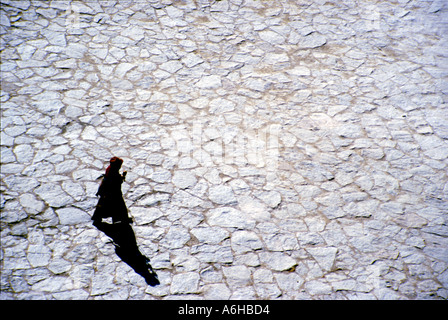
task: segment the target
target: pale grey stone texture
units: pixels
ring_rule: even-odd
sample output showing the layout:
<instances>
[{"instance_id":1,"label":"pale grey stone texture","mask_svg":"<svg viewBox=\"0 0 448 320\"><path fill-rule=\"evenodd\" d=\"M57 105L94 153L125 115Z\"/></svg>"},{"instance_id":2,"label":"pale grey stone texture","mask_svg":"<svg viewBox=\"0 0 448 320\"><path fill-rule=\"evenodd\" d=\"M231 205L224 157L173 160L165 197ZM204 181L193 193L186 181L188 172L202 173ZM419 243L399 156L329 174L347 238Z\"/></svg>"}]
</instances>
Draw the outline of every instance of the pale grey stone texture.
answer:
<instances>
[{"instance_id":1,"label":"pale grey stone texture","mask_svg":"<svg viewBox=\"0 0 448 320\"><path fill-rule=\"evenodd\" d=\"M446 6L443 1L419 1L338 3L334 5L324 1L95 1L3 1L0 9L1 67L1 222L2 298L15 299L359 299L447 299L447 190L448 124L446 102ZM128 174L122 189L140 251L148 257L162 284L152 288L119 257L110 238L90 224L98 199L95 195L111 156L122 157Z\"/></svg>"}]
</instances>

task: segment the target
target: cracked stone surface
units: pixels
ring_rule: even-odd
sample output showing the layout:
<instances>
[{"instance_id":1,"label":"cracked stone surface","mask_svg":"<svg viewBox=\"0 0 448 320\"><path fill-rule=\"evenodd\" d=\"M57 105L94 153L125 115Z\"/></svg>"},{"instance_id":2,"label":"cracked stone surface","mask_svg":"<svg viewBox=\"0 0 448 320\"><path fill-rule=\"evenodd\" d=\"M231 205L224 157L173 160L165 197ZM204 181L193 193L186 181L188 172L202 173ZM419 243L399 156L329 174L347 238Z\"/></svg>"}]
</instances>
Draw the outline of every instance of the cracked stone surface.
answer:
<instances>
[{"instance_id":1,"label":"cracked stone surface","mask_svg":"<svg viewBox=\"0 0 448 320\"><path fill-rule=\"evenodd\" d=\"M0 23L1 53L1 299L448 299L448 87L447 6L445 1L341 1L243 0L55 1L1 0ZM110 239L91 225L99 178L111 156L123 157L128 176L122 188L138 243L159 276L160 286L151 287L115 254Z\"/></svg>"}]
</instances>

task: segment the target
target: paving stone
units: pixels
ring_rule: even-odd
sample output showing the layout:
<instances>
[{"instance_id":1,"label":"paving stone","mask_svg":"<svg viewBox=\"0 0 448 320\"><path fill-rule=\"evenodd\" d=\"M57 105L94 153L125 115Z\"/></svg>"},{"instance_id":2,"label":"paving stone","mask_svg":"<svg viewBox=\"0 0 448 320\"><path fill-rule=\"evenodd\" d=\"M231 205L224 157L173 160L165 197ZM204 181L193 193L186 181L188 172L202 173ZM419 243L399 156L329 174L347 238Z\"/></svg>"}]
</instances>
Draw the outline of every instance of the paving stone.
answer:
<instances>
[{"instance_id":1,"label":"paving stone","mask_svg":"<svg viewBox=\"0 0 448 320\"><path fill-rule=\"evenodd\" d=\"M55 274L60 274L64 273L68 271L72 268L72 264L69 262L63 259L57 259L59 260L51 261L48 265L48 269L54 273Z\"/></svg>"},{"instance_id":2,"label":"paving stone","mask_svg":"<svg viewBox=\"0 0 448 320\"><path fill-rule=\"evenodd\" d=\"M217 208L212 210L208 215L208 224L213 225L224 227L231 227L245 229L251 229L256 224L247 217L240 211L231 207L223 207Z\"/></svg>"},{"instance_id":3,"label":"paving stone","mask_svg":"<svg viewBox=\"0 0 448 320\"><path fill-rule=\"evenodd\" d=\"M200 278L198 274L194 272L190 272L188 273L178 274L173 277L170 291L172 295L173 294L181 294L196 293L198 290L198 286Z\"/></svg>"},{"instance_id":4,"label":"paving stone","mask_svg":"<svg viewBox=\"0 0 448 320\"><path fill-rule=\"evenodd\" d=\"M90 216L82 210L75 208L62 208L58 210L56 210L56 214L58 215L60 223L63 225L71 225L89 222L90 220Z\"/></svg>"},{"instance_id":5,"label":"paving stone","mask_svg":"<svg viewBox=\"0 0 448 320\"><path fill-rule=\"evenodd\" d=\"M73 289L73 282L70 278L62 276L55 276L57 277L52 277L41 281L37 283L32 286L32 290L39 292L59 292Z\"/></svg>"},{"instance_id":6,"label":"paving stone","mask_svg":"<svg viewBox=\"0 0 448 320\"><path fill-rule=\"evenodd\" d=\"M279 192L275 191L267 191L269 192L255 193L255 196L264 202L270 207L272 208L276 208L281 202L281 195Z\"/></svg>"},{"instance_id":7,"label":"paving stone","mask_svg":"<svg viewBox=\"0 0 448 320\"><path fill-rule=\"evenodd\" d=\"M319 247L315 248L310 248L306 250L315 258L317 262L324 270L329 271L330 271L333 266L336 257L337 249L338 248L330 248Z\"/></svg>"},{"instance_id":8,"label":"paving stone","mask_svg":"<svg viewBox=\"0 0 448 320\"><path fill-rule=\"evenodd\" d=\"M190 238L190 236L187 229L183 228L184 227L172 226L168 231L164 238L161 240L161 244L171 249L182 248L185 244Z\"/></svg>"},{"instance_id":9,"label":"paving stone","mask_svg":"<svg viewBox=\"0 0 448 320\"><path fill-rule=\"evenodd\" d=\"M259 256L260 256L261 262L266 264L267 266L273 270L278 271L284 271L289 270L296 266L297 264L296 260L284 253L280 252L261 252Z\"/></svg>"},{"instance_id":10,"label":"paving stone","mask_svg":"<svg viewBox=\"0 0 448 320\"><path fill-rule=\"evenodd\" d=\"M212 263L233 263L234 257L229 244L224 243L219 245L210 245L206 244L194 246L191 250L191 254L196 256L201 262Z\"/></svg>"},{"instance_id":11,"label":"paving stone","mask_svg":"<svg viewBox=\"0 0 448 320\"><path fill-rule=\"evenodd\" d=\"M200 242L211 244L218 244L229 237L229 234L225 229L216 227L199 227L192 229L191 232Z\"/></svg>"},{"instance_id":12,"label":"paving stone","mask_svg":"<svg viewBox=\"0 0 448 320\"><path fill-rule=\"evenodd\" d=\"M51 256L51 252L49 248L44 245L40 244L42 245L33 245L29 246L28 250L28 254L27 256L28 260L33 267L41 267L45 266L49 263Z\"/></svg>"},{"instance_id":13,"label":"paving stone","mask_svg":"<svg viewBox=\"0 0 448 320\"><path fill-rule=\"evenodd\" d=\"M156 208L136 207L131 207L133 208L129 208L129 213L131 217L132 217L137 225L144 225L149 224L154 221L163 216L163 214L160 210Z\"/></svg>"},{"instance_id":14,"label":"paving stone","mask_svg":"<svg viewBox=\"0 0 448 320\"><path fill-rule=\"evenodd\" d=\"M203 290L205 298L211 300L227 300L231 297L231 292L229 288L224 284L211 284L204 286Z\"/></svg>"},{"instance_id":15,"label":"paving stone","mask_svg":"<svg viewBox=\"0 0 448 320\"><path fill-rule=\"evenodd\" d=\"M20 203L28 213L33 214L37 214L41 212L44 208L44 203L36 198L33 194L22 194L19 198Z\"/></svg>"},{"instance_id":16,"label":"paving stone","mask_svg":"<svg viewBox=\"0 0 448 320\"><path fill-rule=\"evenodd\" d=\"M209 191L209 196L210 200L217 204L226 205L235 204L237 201L232 189L230 186L220 185L216 186L212 186Z\"/></svg>"},{"instance_id":17,"label":"paving stone","mask_svg":"<svg viewBox=\"0 0 448 320\"><path fill-rule=\"evenodd\" d=\"M62 207L67 205L73 202L73 199L64 192L60 186L51 184L44 184L35 190L36 194L40 196L49 206L54 207Z\"/></svg>"},{"instance_id":18,"label":"paving stone","mask_svg":"<svg viewBox=\"0 0 448 320\"><path fill-rule=\"evenodd\" d=\"M289 292L295 292L299 291L300 288L304 282L304 280L298 275L294 273L290 273L286 274L282 273L277 273L276 275L275 273L275 278L279 287L281 290L285 290Z\"/></svg>"},{"instance_id":19,"label":"paving stone","mask_svg":"<svg viewBox=\"0 0 448 320\"><path fill-rule=\"evenodd\" d=\"M232 248L236 254L240 254L252 251L262 249L263 245L261 241L255 232L245 231L237 231L232 233L231 242Z\"/></svg>"},{"instance_id":20,"label":"paving stone","mask_svg":"<svg viewBox=\"0 0 448 320\"><path fill-rule=\"evenodd\" d=\"M305 285L306 290L308 291L310 295L314 296L315 295L325 295L330 294L332 290L331 286L326 283L323 282L318 280L311 280L313 281L306 282Z\"/></svg>"},{"instance_id":21,"label":"paving stone","mask_svg":"<svg viewBox=\"0 0 448 320\"><path fill-rule=\"evenodd\" d=\"M173 176L172 179L173 184L177 187L183 189L194 187L195 183L196 184L197 180L194 174L189 171L176 171Z\"/></svg>"},{"instance_id":22,"label":"paving stone","mask_svg":"<svg viewBox=\"0 0 448 320\"><path fill-rule=\"evenodd\" d=\"M218 88L222 86L222 82L220 77L216 75L212 75L208 76L205 76L200 79L196 84L197 87L203 89L214 89Z\"/></svg>"},{"instance_id":23,"label":"paving stone","mask_svg":"<svg viewBox=\"0 0 448 320\"><path fill-rule=\"evenodd\" d=\"M299 45L304 48L317 48L322 46L326 44L327 40L324 36L316 32L313 32L303 38Z\"/></svg>"},{"instance_id":24,"label":"paving stone","mask_svg":"<svg viewBox=\"0 0 448 320\"><path fill-rule=\"evenodd\" d=\"M232 267L227 267L223 268L223 272L228 284L230 288L243 287L251 283L251 273L250 271L247 267L243 266L236 266Z\"/></svg>"}]
</instances>

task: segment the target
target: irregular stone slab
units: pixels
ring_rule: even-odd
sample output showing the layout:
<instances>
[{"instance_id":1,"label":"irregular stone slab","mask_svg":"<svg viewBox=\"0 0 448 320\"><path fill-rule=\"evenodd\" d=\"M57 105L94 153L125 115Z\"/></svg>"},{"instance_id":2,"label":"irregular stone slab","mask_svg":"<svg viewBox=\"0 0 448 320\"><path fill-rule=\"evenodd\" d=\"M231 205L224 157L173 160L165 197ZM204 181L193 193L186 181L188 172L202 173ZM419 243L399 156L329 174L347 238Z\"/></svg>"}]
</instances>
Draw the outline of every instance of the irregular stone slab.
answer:
<instances>
[{"instance_id":1,"label":"irregular stone slab","mask_svg":"<svg viewBox=\"0 0 448 320\"><path fill-rule=\"evenodd\" d=\"M298 243L296 238L294 234L282 233L277 233L273 234L267 234L263 235L263 240L266 245L267 248L272 251L282 251L293 250L298 249Z\"/></svg>"},{"instance_id":2,"label":"irregular stone slab","mask_svg":"<svg viewBox=\"0 0 448 320\"><path fill-rule=\"evenodd\" d=\"M43 280L37 283L32 286L32 290L37 292L41 291L48 292L58 292L62 291L71 290L74 288L73 280L69 277L63 276L54 276L56 277L51 277Z\"/></svg>"},{"instance_id":3,"label":"irregular stone slab","mask_svg":"<svg viewBox=\"0 0 448 320\"><path fill-rule=\"evenodd\" d=\"M59 292L52 293L52 294L56 300L85 300L89 297L89 293L82 289L74 289L76 290L71 290L67 291Z\"/></svg>"},{"instance_id":4,"label":"irregular stone slab","mask_svg":"<svg viewBox=\"0 0 448 320\"><path fill-rule=\"evenodd\" d=\"M53 100L36 101L31 103L33 107L46 114L52 116L56 116L59 112L64 106L64 104L59 100L51 99Z\"/></svg>"},{"instance_id":5,"label":"irregular stone slab","mask_svg":"<svg viewBox=\"0 0 448 320\"><path fill-rule=\"evenodd\" d=\"M209 244L217 244L229 237L229 234L225 229L217 227L199 227L191 230L191 233L201 242Z\"/></svg>"},{"instance_id":6,"label":"irregular stone slab","mask_svg":"<svg viewBox=\"0 0 448 320\"><path fill-rule=\"evenodd\" d=\"M285 42L285 38L283 36L276 32L270 30L260 31L259 35L262 40L268 42L272 44L281 44Z\"/></svg>"},{"instance_id":7,"label":"irregular stone slab","mask_svg":"<svg viewBox=\"0 0 448 320\"><path fill-rule=\"evenodd\" d=\"M292 292L299 290L300 286L304 283L304 281L300 276L295 273L276 273L275 276L277 283L281 290Z\"/></svg>"},{"instance_id":8,"label":"irregular stone slab","mask_svg":"<svg viewBox=\"0 0 448 320\"><path fill-rule=\"evenodd\" d=\"M123 78L126 74L129 71L138 66L136 64L128 63L121 63L116 67L115 72L115 73L118 77Z\"/></svg>"},{"instance_id":9,"label":"irregular stone slab","mask_svg":"<svg viewBox=\"0 0 448 320\"><path fill-rule=\"evenodd\" d=\"M297 265L297 261L290 256L284 253L280 252L261 252L259 256L260 256L260 261L265 264L271 269L277 271L285 271L289 270L293 268Z\"/></svg>"},{"instance_id":10,"label":"irregular stone slab","mask_svg":"<svg viewBox=\"0 0 448 320\"><path fill-rule=\"evenodd\" d=\"M183 67L181 62L175 60L173 61L169 61L160 65L160 69L161 69L169 73L175 73L181 69Z\"/></svg>"},{"instance_id":11,"label":"irregular stone slab","mask_svg":"<svg viewBox=\"0 0 448 320\"><path fill-rule=\"evenodd\" d=\"M50 44L57 46L65 47L67 43L66 44L66 39L64 33L56 32L49 30L43 30L42 33L47 39L48 40Z\"/></svg>"},{"instance_id":12,"label":"irregular stone slab","mask_svg":"<svg viewBox=\"0 0 448 320\"><path fill-rule=\"evenodd\" d=\"M281 196L279 192L275 191L266 191L262 192L258 192L254 195L258 198L264 202L270 207L272 208L276 208L281 202Z\"/></svg>"},{"instance_id":13,"label":"irregular stone slab","mask_svg":"<svg viewBox=\"0 0 448 320\"><path fill-rule=\"evenodd\" d=\"M289 74L295 76L310 76L311 74L311 73L310 69L304 66L297 66L291 69L286 71Z\"/></svg>"},{"instance_id":14,"label":"irregular stone slab","mask_svg":"<svg viewBox=\"0 0 448 320\"><path fill-rule=\"evenodd\" d=\"M251 280L251 273L249 269L247 267L243 266L233 266L231 267L227 267L223 268L223 272L225 277L226 277L227 282L231 288L240 287L246 286L246 285L250 284Z\"/></svg>"},{"instance_id":15,"label":"irregular stone slab","mask_svg":"<svg viewBox=\"0 0 448 320\"><path fill-rule=\"evenodd\" d=\"M409 228L421 228L427 224L428 222L427 220L414 213L407 213L403 215L396 218L396 222L400 225Z\"/></svg>"},{"instance_id":16,"label":"irregular stone slab","mask_svg":"<svg viewBox=\"0 0 448 320\"><path fill-rule=\"evenodd\" d=\"M171 174L170 171L162 169L155 171L149 175L149 178L154 181L158 183L164 183L168 182L171 178Z\"/></svg>"},{"instance_id":17,"label":"irregular stone slab","mask_svg":"<svg viewBox=\"0 0 448 320\"><path fill-rule=\"evenodd\" d=\"M27 256L28 260L33 267L42 267L48 265L49 262L51 258L51 250L46 246L42 244L39 244L35 245L30 245L28 249L28 253Z\"/></svg>"},{"instance_id":18,"label":"irregular stone slab","mask_svg":"<svg viewBox=\"0 0 448 320\"><path fill-rule=\"evenodd\" d=\"M86 191L84 189L79 183L75 183L71 181L64 181L62 185L63 190L76 200L78 201L82 200L85 196L86 195Z\"/></svg>"},{"instance_id":19,"label":"irregular stone slab","mask_svg":"<svg viewBox=\"0 0 448 320\"><path fill-rule=\"evenodd\" d=\"M204 62L204 60L200 57L197 55L193 53L190 53L183 57L181 61L189 68L193 67Z\"/></svg>"},{"instance_id":20,"label":"irregular stone slab","mask_svg":"<svg viewBox=\"0 0 448 320\"><path fill-rule=\"evenodd\" d=\"M242 197L238 197L238 204L241 211L257 221L269 221L271 215L266 205L261 201L249 196L244 196Z\"/></svg>"},{"instance_id":21,"label":"irregular stone slab","mask_svg":"<svg viewBox=\"0 0 448 320\"><path fill-rule=\"evenodd\" d=\"M30 163L32 160L34 155L34 151L32 147L30 145L26 144L21 144L23 145L18 145L18 146L14 148L14 153L16 156L17 162L22 163Z\"/></svg>"},{"instance_id":22,"label":"irregular stone slab","mask_svg":"<svg viewBox=\"0 0 448 320\"><path fill-rule=\"evenodd\" d=\"M98 58L103 60L107 57L108 53L108 49L106 48L91 48L90 50L89 48L89 53L90 53Z\"/></svg>"},{"instance_id":23,"label":"irregular stone slab","mask_svg":"<svg viewBox=\"0 0 448 320\"><path fill-rule=\"evenodd\" d=\"M55 169L56 173L60 174L67 173L74 171L78 166L78 161L76 160L67 160L56 165Z\"/></svg>"},{"instance_id":24,"label":"irregular stone slab","mask_svg":"<svg viewBox=\"0 0 448 320\"><path fill-rule=\"evenodd\" d=\"M235 103L226 99L218 98L219 99L212 100L210 103L210 113L215 114L219 114L233 111L235 107Z\"/></svg>"},{"instance_id":25,"label":"irregular stone slab","mask_svg":"<svg viewBox=\"0 0 448 320\"><path fill-rule=\"evenodd\" d=\"M176 171L173 176L172 179L173 184L177 187L181 189L184 189L192 187L196 184L197 180L194 174L190 171L185 170L183 171Z\"/></svg>"},{"instance_id":26,"label":"irregular stone slab","mask_svg":"<svg viewBox=\"0 0 448 320\"><path fill-rule=\"evenodd\" d=\"M447 263L448 263L448 250L447 248L437 247L430 247L428 246L423 249L423 250L426 254L434 258L444 262Z\"/></svg>"},{"instance_id":27,"label":"irregular stone slab","mask_svg":"<svg viewBox=\"0 0 448 320\"><path fill-rule=\"evenodd\" d=\"M209 76L205 76L200 79L196 84L197 87L203 89L214 89L218 88L222 86L221 79L219 76L215 75L211 75Z\"/></svg>"},{"instance_id":28,"label":"irregular stone slab","mask_svg":"<svg viewBox=\"0 0 448 320\"><path fill-rule=\"evenodd\" d=\"M324 36L316 32L312 32L312 33L306 36L300 41L299 46L302 48L309 48L307 49L317 48L322 46L326 44L327 40Z\"/></svg>"},{"instance_id":29,"label":"irregular stone slab","mask_svg":"<svg viewBox=\"0 0 448 320\"><path fill-rule=\"evenodd\" d=\"M354 279L345 279L347 280L335 281L337 282L332 282L332 286L334 290L339 291L343 290L346 291L352 291L356 289L357 283Z\"/></svg>"},{"instance_id":30,"label":"irregular stone slab","mask_svg":"<svg viewBox=\"0 0 448 320\"><path fill-rule=\"evenodd\" d=\"M66 69L73 69L77 68L77 60L73 58L68 59L55 62L54 66L57 68Z\"/></svg>"},{"instance_id":31,"label":"irregular stone slab","mask_svg":"<svg viewBox=\"0 0 448 320\"><path fill-rule=\"evenodd\" d=\"M134 207L133 207L129 208L129 214L134 220L137 225L145 225L150 223L154 221L163 216L163 213L157 208Z\"/></svg>"},{"instance_id":32,"label":"irregular stone slab","mask_svg":"<svg viewBox=\"0 0 448 320\"><path fill-rule=\"evenodd\" d=\"M230 186L223 185L219 185L217 186L212 186L209 190L209 199L215 203L223 205L235 204L237 201L232 189Z\"/></svg>"},{"instance_id":33,"label":"irregular stone slab","mask_svg":"<svg viewBox=\"0 0 448 320\"><path fill-rule=\"evenodd\" d=\"M228 244L211 245L205 244L194 246L191 249L191 254L198 258L202 262L213 263L217 262L222 263L232 263L234 259L233 256L230 245Z\"/></svg>"},{"instance_id":34,"label":"irregular stone slab","mask_svg":"<svg viewBox=\"0 0 448 320\"><path fill-rule=\"evenodd\" d=\"M172 226L168 231L164 238L160 242L160 244L165 246L171 249L182 248L190 239L190 235L187 229L184 228L179 226Z\"/></svg>"},{"instance_id":35,"label":"irregular stone slab","mask_svg":"<svg viewBox=\"0 0 448 320\"><path fill-rule=\"evenodd\" d=\"M267 53L263 61L263 62L269 65L274 65L285 63L289 61L289 57L287 54L283 53L278 54L274 53L269 53L268 55Z\"/></svg>"},{"instance_id":36,"label":"irregular stone slab","mask_svg":"<svg viewBox=\"0 0 448 320\"><path fill-rule=\"evenodd\" d=\"M35 190L35 193L41 197L49 206L54 207L62 207L67 205L74 201L73 199L65 193L59 185L51 184L44 184Z\"/></svg>"},{"instance_id":37,"label":"irregular stone slab","mask_svg":"<svg viewBox=\"0 0 448 320\"><path fill-rule=\"evenodd\" d=\"M106 294L112 291L117 289L113 282L114 282L114 278L111 274L107 274L101 273L102 274L97 274L92 278L90 295L93 296Z\"/></svg>"},{"instance_id":38,"label":"irregular stone slab","mask_svg":"<svg viewBox=\"0 0 448 320\"><path fill-rule=\"evenodd\" d=\"M260 249L264 246L263 245L260 239L255 232L247 231L237 231L232 234L231 242L232 248L236 254L241 254Z\"/></svg>"},{"instance_id":39,"label":"irregular stone slab","mask_svg":"<svg viewBox=\"0 0 448 320\"><path fill-rule=\"evenodd\" d=\"M258 283L254 285L256 292L260 299L266 300L275 299L281 296L282 292L281 292L276 284L272 283Z\"/></svg>"},{"instance_id":40,"label":"irregular stone slab","mask_svg":"<svg viewBox=\"0 0 448 320\"><path fill-rule=\"evenodd\" d=\"M210 300L228 300L230 297L232 293L228 287L224 284L223 284L217 283L219 284L212 284L204 286L203 290L205 299Z\"/></svg>"},{"instance_id":41,"label":"irregular stone slab","mask_svg":"<svg viewBox=\"0 0 448 320\"><path fill-rule=\"evenodd\" d=\"M9 1L8 5L11 6L16 7L22 10L26 10L30 7L31 3L29 0L19 0L15 1Z\"/></svg>"},{"instance_id":42,"label":"irregular stone slab","mask_svg":"<svg viewBox=\"0 0 448 320\"><path fill-rule=\"evenodd\" d=\"M69 262L61 258L60 258L53 261L49 264L48 269L54 273L55 274L60 274L64 273L68 271L72 268L72 264Z\"/></svg>"},{"instance_id":43,"label":"irregular stone slab","mask_svg":"<svg viewBox=\"0 0 448 320\"><path fill-rule=\"evenodd\" d=\"M434 129L437 133L438 136L444 139L448 139L448 117L446 113L443 108L430 110L425 110L426 118L429 123ZM448 146L445 146L445 148L448 148Z\"/></svg>"},{"instance_id":44,"label":"irregular stone slab","mask_svg":"<svg viewBox=\"0 0 448 320\"><path fill-rule=\"evenodd\" d=\"M195 272L187 272L189 273L178 274L173 277L170 289L170 293L173 294L182 294L197 293L198 289L198 286L200 278L198 274Z\"/></svg>"},{"instance_id":45,"label":"irregular stone slab","mask_svg":"<svg viewBox=\"0 0 448 320\"><path fill-rule=\"evenodd\" d=\"M182 207L192 208L204 205L204 201L198 197L187 192L182 190L180 190L174 194L171 199L172 203ZM154 201L150 203L153 204L158 202ZM166 197L167 201L169 197Z\"/></svg>"},{"instance_id":46,"label":"irregular stone slab","mask_svg":"<svg viewBox=\"0 0 448 320\"><path fill-rule=\"evenodd\" d=\"M59 218L60 224L65 225L73 225L90 222L91 218L87 213L79 209L75 208L64 208L56 210L56 214L57 214Z\"/></svg>"},{"instance_id":47,"label":"irregular stone slab","mask_svg":"<svg viewBox=\"0 0 448 320\"><path fill-rule=\"evenodd\" d=\"M313 280L305 283L305 287L308 292L312 295L317 295L330 294L332 291L332 287L329 285L321 281L317 280Z\"/></svg>"},{"instance_id":48,"label":"irregular stone slab","mask_svg":"<svg viewBox=\"0 0 448 320\"><path fill-rule=\"evenodd\" d=\"M84 45L80 43L69 43L66 47L65 53L70 57L73 58L83 58L85 53L87 52L88 48Z\"/></svg>"},{"instance_id":49,"label":"irregular stone slab","mask_svg":"<svg viewBox=\"0 0 448 320\"><path fill-rule=\"evenodd\" d=\"M306 249L313 257L321 267L323 269L326 271L330 271L332 269L338 249L336 248L331 247L327 248L323 247L320 247L316 248L308 248Z\"/></svg>"},{"instance_id":50,"label":"irregular stone slab","mask_svg":"<svg viewBox=\"0 0 448 320\"><path fill-rule=\"evenodd\" d=\"M204 97L200 97L200 98L190 101L190 105L194 108L199 109L203 109L209 106L210 101L209 99Z\"/></svg>"},{"instance_id":51,"label":"irregular stone slab","mask_svg":"<svg viewBox=\"0 0 448 320\"><path fill-rule=\"evenodd\" d=\"M19 198L19 200L21 204L25 209L28 213L36 214L41 212L44 208L44 203L41 201L36 199L34 195L32 194L22 194Z\"/></svg>"},{"instance_id":52,"label":"irregular stone slab","mask_svg":"<svg viewBox=\"0 0 448 320\"><path fill-rule=\"evenodd\" d=\"M209 211L208 216L208 223L211 225L223 227L232 227L240 229L250 229L255 226L255 222L248 217L240 211L231 207L221 207Z\"/></svg>"}]
</instances>

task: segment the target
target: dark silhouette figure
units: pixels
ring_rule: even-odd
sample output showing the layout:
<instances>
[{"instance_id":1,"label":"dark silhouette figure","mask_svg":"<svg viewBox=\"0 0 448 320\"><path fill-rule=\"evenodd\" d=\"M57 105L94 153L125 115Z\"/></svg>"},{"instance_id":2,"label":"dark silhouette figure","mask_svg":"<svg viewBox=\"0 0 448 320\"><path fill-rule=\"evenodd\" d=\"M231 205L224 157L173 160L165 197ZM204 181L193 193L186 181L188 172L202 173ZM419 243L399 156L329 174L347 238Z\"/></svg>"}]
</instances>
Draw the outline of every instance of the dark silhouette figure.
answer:
<instances>
[{"instance_id":1,"label":"dark silhouette figure","mask_svg":"<svg viewBox=\"0 0 448 320\"><path fill-rule=\"evenodd\" d=\"M110 161L110 166L107 168L97 194L100 198L92 218L94 226L111 238L114 245L116 254L137 273L144 277L148 285L154 286L159 284L157 276L149 263L150 261L147 257L142 254L138 248L134 232L130 224L132 220L128 215L128 211L122 195L121 186L126 176L126 172L119 173L123 160L114 156ZM104 218L112 218L112 224L101 221Z\"/></svg>"},{"instance_id":2,"label":"dark silhouette figure","mask_svg":"<svg viewBox=\"0 0 448 320\"><path fill-rule=\"evenodd\" d=\"M117 157L112 157L110 160L110 164L106 170L105 174L101 176L103 179L96 195L100 197L94 213L92 219L94 222L99 221L104 218L112 217L113 223L120 222L130 222L128 215L128 211L122 195L121 186L125 178L127 173L126 171L121 174L119 172L123 162L123 160Z\"/></svg>"}]
</instances>

